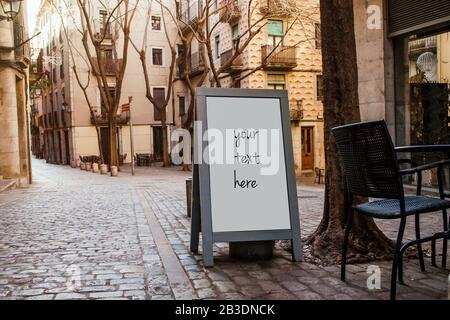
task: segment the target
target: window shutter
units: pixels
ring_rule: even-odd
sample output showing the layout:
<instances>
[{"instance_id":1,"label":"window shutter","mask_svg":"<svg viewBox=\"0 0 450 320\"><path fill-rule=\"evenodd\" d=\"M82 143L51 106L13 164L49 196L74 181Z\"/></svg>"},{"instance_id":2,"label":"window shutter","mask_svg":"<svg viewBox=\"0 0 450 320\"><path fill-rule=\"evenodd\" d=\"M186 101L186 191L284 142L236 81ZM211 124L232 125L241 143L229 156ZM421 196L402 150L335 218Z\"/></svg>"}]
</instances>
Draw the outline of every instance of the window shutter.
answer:
<instances>
[{"instance_id":1,"label":"window shutter","mask_svg":"<svg viewBox=\"0 0 450 320\"><path fill-rule=\"evenodd\" d=\"M165 89L163 88L154 88L153 91L153 96L155 101L158 106L162 106L164 104L165 98ZM154 120L157 121L161 121L162 119L160 110L154 105Z\"/></svg>"},{"instance_id":2,"label":"window shutter","mask_svg":"<svg viewBox=\"0 0 450 320\"><path fill-rule=\"evenodd\" d=\"M388 0L388 9L389 15L388 19L389 23L389 37L407 34L424 28L445 24L450 25L450 0L435 0L431 1L417 0Z\"/></svg>"}]
</instances>

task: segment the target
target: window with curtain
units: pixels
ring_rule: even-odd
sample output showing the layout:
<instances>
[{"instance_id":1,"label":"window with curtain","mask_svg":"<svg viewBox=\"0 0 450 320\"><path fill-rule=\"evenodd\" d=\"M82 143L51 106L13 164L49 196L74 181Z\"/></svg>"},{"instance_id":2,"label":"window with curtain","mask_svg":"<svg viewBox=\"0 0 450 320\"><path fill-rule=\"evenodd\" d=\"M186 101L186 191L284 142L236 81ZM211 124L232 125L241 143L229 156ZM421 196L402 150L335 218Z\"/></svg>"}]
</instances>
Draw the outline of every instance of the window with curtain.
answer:
<instances>
[{"instance_id":1,"label":"window with curtain","mask_svg":"<svg viewBox=\"0 0 450 320\"><path fill-rule=\"evenodd\" d=\"M163 50L159 48L152 48L152 61L153 65L162 66L163 64Z\"/></svg>"},{"instance_id":2,"label":"window with curtain","mask_svg":"<svg viewBox=\"0 0 450 320\"><path fill-rule=\"evenodd\" d=\"M217 60L219 57L220 59L220 37L218 34L215 38L215 52Z\"/></svg>"},{"instance_id":3,"label":"window with curtain","mask_svg":"<svg viewBox=\"0 0 450 320\"><path fill-rule=\"evenodd\" d=\"M159 30L157 31L161 30L161 17L157 16L152 16L152 30Z\"/></svg>"},{"instance_id":4,"label":"window with curtain","mask_svg":"<svg viewBox=\"0 0 450 320\"><path fill-rule=\"evenodd\" d=\"M321 35L321 25L320 23L316 23L315 26L315 47L316 49L320 49L322 48Z\"/></svg>"},{"instance_id":5,"label":"window with curtain","mask_svg":"<svg viewBox=\"0 0 450 320\"><path fill-rule=\"evenodd\" d=\"M284 33L284 29L283 22L282 20L268 20L268 25L267 23L268 29L268 45L270 45L274 46L280 44L281 46Z\"/></svg>"},{"instance_id":6,"label":"window with curtain","mask_svg":"<svg viewBox=\"0 0 450 320\"><path fill-rule=\"evenodd\" d=\"M237 49L239 36L239 28L238 24L236 24L232 26L232 41L233 49Z\"/></svg>"},{"instance_id":7,"label":"window with curtain","mask_svg":"<svg viewBox=\"0 0 450 320\"><path fill-rule=\"evenodd\" d=\"M323 101L323 79L322 75L316 75L316 100L321 101Z\"/></svg>"},{"instance_id":8,"label":"window with curtain","mask_svg":"<svg viewBox=\"0 0 450 320\"><path fill-rule=\"evenodd\" d=\"M286 84L285 75L283 74L268 74L268 87L269 89L280 90L285 90L286 88Z\"/></svg>"}]
</instances>

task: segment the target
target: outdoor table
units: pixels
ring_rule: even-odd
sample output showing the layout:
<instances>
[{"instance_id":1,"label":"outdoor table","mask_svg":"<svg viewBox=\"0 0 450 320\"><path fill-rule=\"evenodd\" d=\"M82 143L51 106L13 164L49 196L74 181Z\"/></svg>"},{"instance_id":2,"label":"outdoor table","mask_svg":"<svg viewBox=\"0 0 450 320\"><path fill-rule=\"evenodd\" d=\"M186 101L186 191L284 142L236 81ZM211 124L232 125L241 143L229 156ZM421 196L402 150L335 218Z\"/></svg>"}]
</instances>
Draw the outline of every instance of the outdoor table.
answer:
<instances>
[{"instance_id":1,"label":"outdoor table","mask_svg":"<svg viewBox=\"0 0 450 320\"><path fill-rule=\"evenodd\" d=\"M450 160L450 144L437 144L435 145L418 145L404 146L396 147L395 149L397 153L434 153L441 152L446 154L448 160L449 158ZM450 197L450 193L446 192L444 193L446 197ZM449 171L449 182L450 180L450 169Z\"/></svg>"}]
</instances>

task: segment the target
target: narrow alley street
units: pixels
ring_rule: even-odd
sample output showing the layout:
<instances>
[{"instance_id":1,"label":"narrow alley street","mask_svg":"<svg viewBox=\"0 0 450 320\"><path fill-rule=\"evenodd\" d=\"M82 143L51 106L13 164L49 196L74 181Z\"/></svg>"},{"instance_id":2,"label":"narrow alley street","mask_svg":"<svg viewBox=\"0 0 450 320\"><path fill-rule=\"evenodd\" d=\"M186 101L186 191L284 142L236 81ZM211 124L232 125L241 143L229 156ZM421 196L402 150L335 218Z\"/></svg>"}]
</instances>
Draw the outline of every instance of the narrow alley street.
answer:
<instances>
[{"instance_id":1,"label":"narrow alley street","mask_svg":"<svg viewBox=\"0 0 450 320\"><path fill-rule=\"evenodd\" d=\"M339 266L323 267L309 263L292 263L288 252L277 247L273 260L257 262L237 262L228 258L228 244L218 244L215 248L216 267L209 269L202 268L202 256L189 253L190 221L186 216L185 180L191 173L181 172L179 168L164 169L159 167L139 168L135 178L126 169L116 178L95 174L64 166L50 165L41 160L33 160L34 183L31 187L0 193L0 299L257 299L388 299L391 261L372 263L381 267L381 290L367 290L367 265L349 265L348 284L339 281ZM405 285L399 285L399 299L447 299L448 270L431 267L428 257L426 263L428 273L421 273L417 260L405 260ZM313 232L321 219L323 189L315 185L303 186L299 186L299 197L302 238ZM389 223L382 224L382 229L389 234L397 228ZM440 214L433 218L439 226ZM413 229L409 227L408 237L412 236Z\"/></svg>"}]
</instances>

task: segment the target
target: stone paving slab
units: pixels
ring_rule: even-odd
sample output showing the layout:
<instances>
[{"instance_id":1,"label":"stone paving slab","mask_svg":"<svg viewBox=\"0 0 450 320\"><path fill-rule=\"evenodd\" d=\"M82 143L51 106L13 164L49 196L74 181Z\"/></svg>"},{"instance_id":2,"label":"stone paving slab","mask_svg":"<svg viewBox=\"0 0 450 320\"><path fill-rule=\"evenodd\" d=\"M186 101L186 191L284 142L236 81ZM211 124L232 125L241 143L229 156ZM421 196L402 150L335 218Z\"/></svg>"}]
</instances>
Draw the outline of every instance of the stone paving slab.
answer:
<instances>
[{"instance_id":1,"label":"stone paving slab","mask_svg":"<svg viewBox=\"0 0 450 320\"><path fill-rule=\"evenodd\" d=\"M190 175L177 168L166 169L155 167L138 169L136 177L131 177L125 167L117 179L66 167L50 165L34 160L35 185L29 188L10 191L0 195L0 299L174 299L187 296L193 299L388 299L391 261L372 263L381 271L381 289L368 290L368 264L348 265L348 283L339 281L339 266L321 266L309 263L293 263L289 253L277 246L273 260L250 262L232 260L228 256L228 245L224 243L215 244L215 267L210 269L203 268L201 254L195 256L189 252L190 220L186 217L185 180ZM427 272L421 273L416 259L405 259L405 286L398 285L399 299L446 299L449 270L431 267L427 256ZM302 236L306 237L314 231L321 219L323 191L320 187L302 184L299 188ZM424 233L441 228L441 215L430 215L423 219L423 224L436 227L423 229ZM398 226L392 222L384 222L379 224L389 237L394 237ZM407 238L414 238L414 226L408 223Z\"/></svg>"}]
</instances>

